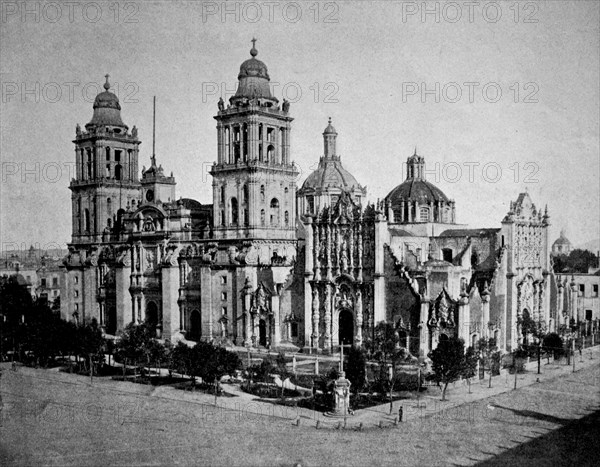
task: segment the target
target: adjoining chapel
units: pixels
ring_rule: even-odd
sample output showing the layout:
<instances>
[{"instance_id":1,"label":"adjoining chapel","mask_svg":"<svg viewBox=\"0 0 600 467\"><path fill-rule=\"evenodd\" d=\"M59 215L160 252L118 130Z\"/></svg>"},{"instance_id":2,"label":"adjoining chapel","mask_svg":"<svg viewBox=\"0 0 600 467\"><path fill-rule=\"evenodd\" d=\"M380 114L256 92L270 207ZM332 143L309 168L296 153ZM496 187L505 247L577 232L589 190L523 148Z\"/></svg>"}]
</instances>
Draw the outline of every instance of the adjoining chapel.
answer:
<instances>
[{"instance_id":1,"label":"adjoining chapel","mask_svg":"<svg viewBox=\"0 0 600 467\"><path fill-rule=\"evenodd\" d=\"M536 207L527 193L521 193L495 229L471 228L458 224L456 203L425 178L425 158L416 152L407 158L408 175L380 203L368 203L366 188L344 168L337 147L338 133L330 119L323 133L323 155L314 155L319 164L298 189L291 136L293 118L289 103L272 96L267 66L260 60L254 43L249 58L240 65L237 90L227 103L219 99L216 116L216 160L211 169L214 193L209 203L176 197L176 179L163 168L153 148L148 168L139 169L140 145L138 130L123 123L119 99L111 92L109 79L94 101L92 118L83 131L77 124L75 139L76 177L71 181L72 215L72 239L64 265L66 276L61 302L63 318L81 322L95 320L108 334L115 335L129 323L150 322L159 338L190 341L207 340L248 347L297 348L310 352L336 352L342 344L364 345L372 338L375 326L382 321L393 322L405 346L415 355L425 356L441 340L457 334L469 344L481 337L495 337L503 350L512 350L523 338L519 325L526 314L553 329L565 321L565 311L557 308L549 255L547 210Z\"/></svg>"}]
</instances>

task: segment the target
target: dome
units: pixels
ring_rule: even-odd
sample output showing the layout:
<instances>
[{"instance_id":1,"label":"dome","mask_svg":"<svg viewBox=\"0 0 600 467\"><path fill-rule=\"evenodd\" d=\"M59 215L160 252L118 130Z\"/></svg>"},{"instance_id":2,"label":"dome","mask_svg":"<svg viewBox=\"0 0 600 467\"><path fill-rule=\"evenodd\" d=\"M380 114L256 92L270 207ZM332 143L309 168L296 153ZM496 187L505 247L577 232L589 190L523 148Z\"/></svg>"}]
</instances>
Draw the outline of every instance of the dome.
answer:
<instances>
[{"instance_id":1,"label":"dome","mask_svg":"<svg viewBox=\"0 0 600 467\"><path fill-rule=\"evenodd\" d=\"M561 230L559 238L553 243L553 247L555 245L571 245L571 242L566 238L564 230Z\"/></svg>"},{"instance_id":2,"label":"dome","mask_svg":"<svg viewBox=\"0 0 600 467\"><path fill-rule=\"evenodd\" d=\"M449 202L449 200L441 190L431 183L424 180L416 179L410 179L397 186L387 195L386 200L390 201L393 205L400 202L402 200L406 201L407 200L416 201L420 203L428 203L434 201L438 201Z\"/></svg>"},{"instance_id":3,"label":"dome","mask_svg":"<svg viewBox=\"0 0 600 467\"><path fill-rule=\"evenodd\" d=\"M235 95L230 99L231 103L241 98L256 99L254 98L268 99L277 102L277 100L272 96L269 82L270 78L265 63L255 58L258 53L254 43L257 40L253 39L253 46L250 52L252 57L241 64L238 76L239 84Z\"/></svg>"},{"instance_id":4,"label":"dome","mask_svg":"<svg viewBox=\"0 0 600 467\"><path fill-rule=\"evenodd\" d=\"M109 91L110 87L110 84L108 80L108 75L106 75L106 80L104 87L105 91L98 94L95 99L93 106L94 111L92 119L87 125L101 126L106 125L128 128L123 122L120 115L121 107L117 96L113 93Z\"/></svg>"},{"instance_id":5,"label":"dome","mask_svg":"<svg viewBox=\"0 0 600 467\"><path fill-rule=\"evenodd\" d=\"M415 153L407 159L407 176L405 181L393 189L385 198L385 202L388 207L388 213L392 223L417 223L430 222L450 224L455 224L455 210L454 201L450 200L439 188L425 179L425 159L416 153L416 148Z\"/></svg>"},{"instance_id":6,"label":"dome","mask_svg":"<svg viewBox=\"0 0 600 467\"><path fill-rule=\"evenodd\" d=\"M357 181L354 176L344 169L340 161L326 158L322 158L317 169L308 176L302 186L303 191L308 189L321 190L329 188L338 188L346 191L350 191L354 188L363 190Z\"/></svg>"}]
</instances>

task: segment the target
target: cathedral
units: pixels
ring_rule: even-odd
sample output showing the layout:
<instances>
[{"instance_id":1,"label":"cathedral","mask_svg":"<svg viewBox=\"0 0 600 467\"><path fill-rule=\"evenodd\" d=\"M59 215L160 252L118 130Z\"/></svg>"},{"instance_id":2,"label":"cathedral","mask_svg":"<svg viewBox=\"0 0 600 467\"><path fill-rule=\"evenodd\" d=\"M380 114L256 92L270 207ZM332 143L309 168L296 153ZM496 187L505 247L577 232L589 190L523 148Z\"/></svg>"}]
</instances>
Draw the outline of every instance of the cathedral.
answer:
<instances>
[{"instance_id":1,"label":"cathedral","mask_svg":"<svg viewBox=\"0 0 600 467\"><path fill-rule=\"evenodd\" d=\"M95 320L107 335L116 335L128 324L146 322L156 329L157 338L190 341L204 340L237 346L301 349L306 352L337 352L340 345L366 345L373 337L375 326L384 320L394 324L404 346L414 355L425 356L441 340L457 335L470 345L481 337L495 337L500 348L509 352L524 339L519 326L526 315L552 331L566 319L562 310L557 309L557 285L551 270L548 239L549 213L535 206L528 193L520 193L497 228L470 228L456 223L456 203L425 179L425 159L416 152L407 159L407 177L380 202L368 203L366 189L344 168L336 147L338 134L330 119L323 133L323 150L317 169L298 187L290 137L293 119L288 101L272 96L268 71L253 44L249 58L240 65L237 92L226 102L218 100L216 160L211 168L213 195L211 204L176 196L176 179L159 164L153 149L149 167L140 169L138 130L123 123L120 104L106 76L105 90L95 97L92 120L83 129L77 124L75 139L76 176L70 183L72 206L72 239L64 263L65 279L61 293L62 317L81 323Z\"/></svg>"}]
</instances>

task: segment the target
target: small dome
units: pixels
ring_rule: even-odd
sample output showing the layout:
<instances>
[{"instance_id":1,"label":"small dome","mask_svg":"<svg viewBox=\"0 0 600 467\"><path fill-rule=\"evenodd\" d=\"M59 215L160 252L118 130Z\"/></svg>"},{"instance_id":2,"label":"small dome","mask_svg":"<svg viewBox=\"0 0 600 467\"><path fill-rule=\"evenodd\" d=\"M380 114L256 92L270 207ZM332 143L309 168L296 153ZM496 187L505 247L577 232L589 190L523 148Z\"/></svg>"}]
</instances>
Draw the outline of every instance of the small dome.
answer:
<instances>
[{"instance_id":1,"label":"small dome","mask_svg":"<svg viewBox=\"0 0 600 467\"><path fill-rule=\"evenodd\" d=\"M336 130L332 125L332 120L329 116L328 125L324 131L323 134L324 135L330 134L337 135L337 131Z\"/></svg>"},{"instance_id":2,"label":"small dome","mask_svg":"<svg viewBox=\"0 0 600 467\"><path fill-rule=\"evenodd\" d=\"M110 87L110 84L108 80L108 75L106 75L106 81L104 85L105 91L98 94L95 99L93 106L94 111L92 119L88 124L89 125L101 126L106 125L128 128L123 122L120 115L121 107L117 96L113 93L109 91Z\"/></svg>"},{"instance_id":3,"label":"small dome","mask_svg":"<svg viewBox=\"0 0 600 467\"><path fill-rule=\"evenodd\" d=\"M400 201L416 201L420 203L428 203L434 201L450 202L445 194L438 188L434 185L422 179L409 179L396 187L387 195L386 200L391 202L392 206L400 203Z\"/></svg>"},{"instance_id":4,"label":"small dome","mask_svg":"<svg viewBox=\"0 0 600 467\"><path fill-rule=\"evenodd\" d=\"M302 190L310 189L321 190L329 188L337 188L349 191L353 189L362 189L355 177L346 170L338 159L332 159L322 158L318 168L308 176L302 186Z\"/></svg>"}]
</instances>

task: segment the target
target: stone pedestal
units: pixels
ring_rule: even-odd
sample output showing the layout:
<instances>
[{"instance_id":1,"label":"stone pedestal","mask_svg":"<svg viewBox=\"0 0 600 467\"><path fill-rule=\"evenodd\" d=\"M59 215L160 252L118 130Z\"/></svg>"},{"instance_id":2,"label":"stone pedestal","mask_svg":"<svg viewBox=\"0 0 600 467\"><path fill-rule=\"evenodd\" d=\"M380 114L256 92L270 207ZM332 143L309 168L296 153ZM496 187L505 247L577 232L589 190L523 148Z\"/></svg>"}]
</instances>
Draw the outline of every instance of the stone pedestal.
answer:
<instances>
[{"instance_id":1,"label":"stone pedestal","mask_svg":"<svg viewBox=\"0 0 600 467\"><path fill-rule=\"evenodd\" d=\"M325 415L331 417L343 417L348 415L350 406L350 390L351 382L345 378L345 372L341 371L339 378L334 382L334 405L331 412L326 413Z\"/></svg>"}]
</instances>

